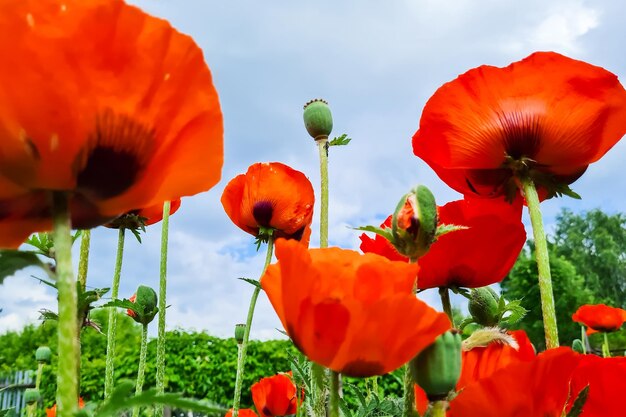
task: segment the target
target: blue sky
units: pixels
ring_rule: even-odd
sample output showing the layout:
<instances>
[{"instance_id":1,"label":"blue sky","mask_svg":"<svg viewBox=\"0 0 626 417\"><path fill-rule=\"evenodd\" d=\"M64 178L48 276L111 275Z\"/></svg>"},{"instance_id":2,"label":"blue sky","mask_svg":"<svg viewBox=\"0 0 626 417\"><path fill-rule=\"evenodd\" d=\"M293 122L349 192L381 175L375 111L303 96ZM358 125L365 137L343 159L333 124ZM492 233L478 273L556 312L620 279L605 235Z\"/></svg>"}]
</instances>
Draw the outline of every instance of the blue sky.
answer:
<instances>
[{"instance_id":1,"label":"blue sky","mask_svg":"<svg viewBox=\"0 0 626 417\"><path fill-rule=\"evenodd\" d=\"M225 123L225 161L222 181L207 193L184 199L181 209L171 218L168 327L204 329L217 336L230 336L236 323L244 321L252 288L237 277L258 277L264 255L254 253L253 238L235 227L223 212L219 199L226 182L256 161L281 161L307 174L318 191L319 176L316 146L303 127L301 106L310 99L321 97L329 101L334 117L334 134L347 133L354 141L347 147L333 149L330 158L330 243L348 248L358 248L358 234L348 226L377 224L393 209L400 196L418 182L430 186L441 204L461 197L442 183L426 165L412 155L411 138L418 126L422 106L439 86L475 66L486 64L504 66L538 50L551 50L607 68L626 80L626 55L624 51L626 3L621 1L543 0L478 0L332 1L298 2L137 0L132 2L153 15L169 20L177 29L192 36L204 52L220 97ZM626 211L626 141L621 142L572 186L584 200L555 199L542 203L548 227L562 206L577 212L599 207L608 212ZM55 294L28 276L34 271L26 271L6 280L0 291L0 332L21 327L27 322L36 322L39 308L55 308ZM149 227L142 246L129 236L122 274L121 296L130 296L140 283L157 287L160 225ZM94 233L88 284L95 287L110 286L117 235L115 230L97 229ZM281 327L265 295L261 294L251 337L264 339L281 336L274 328ZM312 246L318 245L318 222L314 226ZM435 292L423 297L436 306Z\"/></svg>"}]
</instances>

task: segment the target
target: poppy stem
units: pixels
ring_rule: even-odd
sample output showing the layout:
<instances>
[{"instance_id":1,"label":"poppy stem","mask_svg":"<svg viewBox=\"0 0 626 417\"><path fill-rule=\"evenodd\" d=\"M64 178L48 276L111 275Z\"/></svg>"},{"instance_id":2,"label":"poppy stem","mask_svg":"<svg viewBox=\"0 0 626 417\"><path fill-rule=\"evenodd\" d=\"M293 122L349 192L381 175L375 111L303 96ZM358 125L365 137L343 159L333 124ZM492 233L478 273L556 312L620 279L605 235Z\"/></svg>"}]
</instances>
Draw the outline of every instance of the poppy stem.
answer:
<instances>
[{"instance_id":1,"label":"poppy stem","mask_svg":"<svg viewBox=\"0 0 626 417\"><path fill-rule=\"evenodd\" d=\"M116 352L116 339L117 317L116 309L110 308L108 314L107 341L106 363L105 372L104 399L106 399L112 394L114 383L114 364ZM118 240L116 257L113 278L111 297L114 300L118 298L119 289L123 259L125 236L125 227L120 227L118 231Z\"/></svg>"},{"instance_id":2,"label":"poppy stem","mask_svg":"<svg viewBox=\"0 0 626 417\"><path fill-rule=\"evenodd\" d=\"M610 354L610 349L608 340L608 336L607 332L605 332L603 333L604 337L604 342L602 347L603 355L604 358L612 356Z\"/></svg>"},{"instance_id":3,"label":"poppy stem","mask_svg":"<svg viewBox=\"0 0 626 417\"><path fill-rule=\"evenodd\" d=\"M165 382L165 328L166 316L167 268L168 242L169 229L170 201L165 201L163 205L163 214L162 218L160 272L158 316L158 332L156 352L156 384L157 394L163 394ZM155 416L159 417L163 416L163 405L158 405L155 410Z\"/></svg>"},{"instance_id":4,"label":"poppy stem","mask_svg":"<svg viewBox=\"0 0 626 417\"><path fill-rule=\"evenodd\" d=\"M415 383L411 371L409 364L404 364L403 393L403 417L413 417L417 416L417 413L415 405L415 394L414 387ZM416 275L412 291L414 295L417 292L418 286L418 278ZM409 258L409 263L413 264L417 263L417 256L413 256Z\"/></svg>"},{"instance_id":5,"label":"poppy stem","mask_svg":"<svg viewBox=\"0 0 626 417\"><path fill-rule=\"evenodd\" d=\"M35 389L39 389L41 384L42 377L44 364L43 362L39 362L38 365L37 373L36 374L36 378Z\"/></svg>"},{"instance_id":6,"label":"poppy stem","mask_svg":"<svg viewBox=\"0 0 626 417\"><path fill-rule=\"evenodd\" d=\"M139 360L138 371L135 394L136 396L142 393L143 386L145 379L145 371L147 352L148 330L148 325L143 323L142 328L142 334ZM140 407L135 407L133 410L132 417L138 417L139 415Z\"/></svg>"},{"instance_id":7,"label":"poppy stem","mask_svg":"<svg viewBox=\"0 0 626 417\"><path fill-rule=\"evenodd\" d=\"M428 411L426 415L429 417L446 417L447 401L437 401L433 403L431 403L431 407Z\"/></svg>"},{"instance_id":8,"label":"poppy stem","mask_svg":"<svg viewBox=\"0 0 626 417\"><path fill-rule=\"evenodd\" d=\"M260 284L255 286L250 302L245 328L242 342L239 347L238 354L237 369L235 385L235 391L233 405L232 417L237 417L239 410L242 386L246 355L250 332L252 322L257 299L261 289ZM272 259L274 243L274 239L273 234L269 236L266 257L264 266L260 276L263 276Z\"/></svg>"},{"instance_id":9,"label":"poppy stem","mask_svg":"<svg viewBox=\"0 0 626 417\"><path fill-rule=\"evenodd\" d=\"M558 331L556 318L554 297L553 293L548 250L546 237L540 207L540 203L534 182L529 178L522 178L521 181L524 195L529 211L533 232L535 244L535 255L538 268L538 277L546 342L547 349L559 347Z\"/></svg>"},{"instance_id":10,"label":"poppy stem","mask_svg":"<svg viewBox=\"0 0 626 417\"><path fill-rule=\"evenodd\" d=\"M326 387L327 375L326 368L316 363L311 363L312 402L312 417L326 417Z\"/></svg>"},{"instance_id":11,"label":"poppy stem","mask_svg":"<svg viewBox=\"0 0 626 417\"><path fill-rule=\"evenodd\" d=\"M453 329L455 326L449 291L447 287L439 287L439 294L441 299L443 310L450 320Z\"/></svg>"},{"instance_id":12,"label":"poppy stem","mask_svg":"<svg viewBox=\"0 0 626 417\"><path fill-rule=\"evenodd\" d=\"M339 417L339 373L331 370L330 373L331 386L330 386L329 409L329 417Z\"/></svg>"},{"instance_id":13,"label":"poppy stem","mask_svg":"<svg viewBox=\"0 0 626 417\"><path fill-rule=\"evenodd\" d=\"M67 194L63 192L52 192L52 198L53 238L55 251L58 297L58 355L57 388L57 408L59 417L71 417L77 409L78 391L78 382L77 378L80 359L80 352L78 348L78 329L76 324L77 316L77 286L73 271L71 249L72 245L71 230L71 220Z\"/></svg>"},{"instance_id":14,"label":"poppy stem","mask_svg":"<svg viewBox=\"0 0 626 417\"><path fill-rule=\"evenodd\" d=\"M81 231L81 242L79 258L78 272L78 276L77 278L84 292L86 288L86 282L88 270L91 231L88 229Z\"/></svg>"},{"instance_id":15,"label":"poppy stem","mask_svg":"<svg viewBox=\"0 0 626 417\"><path fill-rule=\"evenodd\" d=\"M321 189L320 210L320 247L324 248L328 247L328 218L329 196L328 162L328 138L315 140L319 148L320 166Z\"/></svg>"},{"instance_id":16,"label":"poppy stem","mask_svg":"<svg viewBox=\"0 0 626 417\"><path fill-rule=\"evenodd\" d=\"M581 326L581 338L583 349L583 353L586 354L587 354L587 344L588 342L586 336L585 327L583 326Z\"/></svg>"}]
</instances>

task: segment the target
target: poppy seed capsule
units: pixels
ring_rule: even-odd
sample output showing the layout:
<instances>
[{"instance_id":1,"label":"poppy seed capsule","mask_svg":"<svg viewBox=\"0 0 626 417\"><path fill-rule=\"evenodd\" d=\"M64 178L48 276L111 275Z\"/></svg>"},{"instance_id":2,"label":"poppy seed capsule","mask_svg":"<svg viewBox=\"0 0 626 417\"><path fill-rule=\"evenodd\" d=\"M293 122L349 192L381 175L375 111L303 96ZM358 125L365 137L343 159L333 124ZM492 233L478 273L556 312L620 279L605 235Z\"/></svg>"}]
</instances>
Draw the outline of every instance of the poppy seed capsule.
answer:
<instances>
[{"instance_id":1,"label":"poppy seed capsule","mask_svg":"<svg viewBox=\"0 0 626 417\"><path fill-rule=\"evenodd\" d=\"M24 399L26 403L26 404L31 405L37 403L41 398L40 390L32 388L27 388L24 392Z\"/></svg>"},{"instance_id":2,"label":"poppy seed capsule","mask_svg":"<svg viewBox=\"0 0 626 417\"><path fill-rule=\"evenodd\" d=\"M137 289L134 302L136 305L136 309L139 314L131 317L138 322L145 325L149 324L154 318L158 311L158 307L157 306L158 300L156 292L151 287L140 285Z\"/></svg>"},{"instance_id":3,"label":"poppy seed capsule","mask_svg":"<svg viewBox=\"0 0 626 417\"><path fill-rule=\"evenodd\" d=\"M305 125L307 131L316 141L319 140L328 139L333 127L332 115L327 102L321 99L314 99L305 104L303 116Z\"/></svg>"},{"instance_id":4,"label":"poppy seed capsule","mask_svg":"<svg viewBox=\"0 0 626 417\"><path fill-rule=\"evenodd\" d=\"M469 301L468 309L475 322L483 326L489 327L497 325L499 321L498 306L499 297L492 288L488 287L472 288Z\"/></svg>"},{"instance_id":5,"label":"poppy seed capsule","mask_svg":"<svg viewBox=\"0 0 626 417\"><path fill-rule=\"evenodd\" d=\"M42 363L49 364L51 359L51 349L46 346L42 346L37 349L35 354L36 360L38 363Z\"/></svg>"},{"instance_id":6,"label":"poppy seed capsule","mask_svg":"<svg viewBox=\"0 0 626 417\"><path fill-rule=\"evenodd\" d=\"M438 219L436 202L433 194L426 186L418 185L409 193L402 197L392 217L392 236L393 238L391 242L399 253L407 257L416 259L424 255L429 249L433 242L437 228Z\"/></svg>"},{"instance_id":7,"label":"poppy seed capsule","mask_svg":"<svg viewBox=\"0 0 626 417\"><path fill-rule=\"evenodd\" d=\"M242 344L243 342L244 337L246 328L246 324L245 324L240 323L235 325L235 338L238 344Z\"/></svg>"},{"instance_id":8,"label":"poppy seed capsule","mask_svg":"<svg viewBox=\"0 0 626 417\"><path fill-rule=\"evenodd\" d=\"M449 392L455 388L461 373L461 349L462 339L460 334L453 329L443 334L436 339L434 343L429 346L408 363L414 380L426 393L430 401L438 401L446 398Z\"/></svg>"}]
</instances>

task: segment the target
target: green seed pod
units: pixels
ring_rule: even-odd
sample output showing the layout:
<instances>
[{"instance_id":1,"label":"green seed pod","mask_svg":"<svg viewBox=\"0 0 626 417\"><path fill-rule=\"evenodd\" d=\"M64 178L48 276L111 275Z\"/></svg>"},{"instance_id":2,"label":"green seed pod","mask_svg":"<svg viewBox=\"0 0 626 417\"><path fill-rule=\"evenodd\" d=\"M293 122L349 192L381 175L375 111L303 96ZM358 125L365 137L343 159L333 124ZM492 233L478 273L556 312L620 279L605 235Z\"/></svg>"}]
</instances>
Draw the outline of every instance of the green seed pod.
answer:
<instances>
[{"instance_id":1,"label":"green seed pod","mask_svg":"<svg viewBox=\"0 0 626 417\"><path fill-rule=\"evenodd\" d=\"M40 390L32 388L27 388L24 392L24 399L26 403L26 404L31 405L37 403L41 398Z\"/></svg>"},{"instance_id":2,"label":"green seed pod","mask_svg":"<svg viewBox=\"0 0 626 417\"><path fill-rule=\"evenodd\" d=\"M425 349L408 363L414 380L426 393L430 401L434 401L441 400L447 397L448 393L454 389L460 376L461 370L461 347L462 339L460 333L451 330L438 337L435 342Z\"/></svg>"},{"instance_id":3,"label":"green seed pod","mask_svg":"<svg viewBox=\"0 0 626 417\"><path fill-rule=\"evenodd\" d=\"M305 126L310 136L316 140L328 139L333 127L332 115L327 102L320 99L315 99L308 102L304 107L304 114L303 114Z\"/></svg>"},{"instance_id":4,"label":"green seed pod","mask_svg":"<svg viewBox=\"0 0 626 417\"><path fill-rule=\"evenodd\" d=\"M243 342L245 332L246 328L246 324L239 323L241 324L235 324L235 338L238 344L242 344Z\"/></svg>"},{"instance_id":5,"label":"green seed pod","mask_svg":"<svg viewBox=\"0 0 626 417\"><path fill-rule=\"evenodd\" d=\"M39 363L49 364L50 362L52 353L50 348L46 346L40 346L36 351L35 355L36 357L36 361Z\"/></svg>"},{"instance_id":6,"label":"green seed pod","mask_svg":"<svg viewBox=\"0 0 626 417\"><path fill-rule=\"evenodd\" d=\"M438 219L436 202L433 194L426 186L418 185L409 193L402 197L392 217L392 243L399 253L410 258L419 258L427 252L433 242L437 228Z\"/></svg>"},{"instance_id":7,"label":"green seed pod","mask_svg":"<svg viewBox=\"0 0 626 417\"><path fill-rule=\"evenodd\" d=\"M157 308L158 301L156 292L151 288L146 286L140 285L137 289L135 301L137 311L139 314L135 316L131 316L136 321L142 324L149 324L154 318L158 311L158 306Z\"/></svg>"},{"instance_id":8,"label":"green seed pod","mask_svg":"<svg viewBox=\"0 0 626 417\"><path fill-rule=\"evenodd\" d=\"M499 297L491 287L482 287L480 288L471 289L470 299L469 300L468 309L475 322L483 326L489 327L498 325L499 319L499 310L498 305Z\"/></svg>"},{"instance_id":9,"label":"green seed pod","mask_svg":"<svg viewBox=\"0 0 626 417\"><path fill-rule=\"evenodd\" d=\"M572 343L572 350L574 350L574 351L582 354L585 353L583 342L579 339L574 339Z\"/></svg>"}]
</instances>

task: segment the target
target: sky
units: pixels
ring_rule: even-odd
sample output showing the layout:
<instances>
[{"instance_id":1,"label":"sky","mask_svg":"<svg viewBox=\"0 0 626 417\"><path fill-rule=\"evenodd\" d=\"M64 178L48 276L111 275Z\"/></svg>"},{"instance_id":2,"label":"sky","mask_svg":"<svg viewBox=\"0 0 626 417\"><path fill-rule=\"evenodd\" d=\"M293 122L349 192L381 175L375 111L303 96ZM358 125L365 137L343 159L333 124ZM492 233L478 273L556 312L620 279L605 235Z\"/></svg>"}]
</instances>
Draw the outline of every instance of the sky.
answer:
<instances>
[{"instance_id":1,"label":"sky","mask_svg":"<svg viewBox=\"0 0 626 417\"><path fill-rule=\"evenodd\" d=\"M333 137L345 133L353 139L349 146L330 149L330 245L358 249L359 234L350 227L380 223L395 207L399 198L418 182L430 187L440 205L462 197L440 181L428 166L412 154L411 144L424 104L440 85L481 64L505 66L538 50L550 50L604 67L626 81L626 54L624 50L626 1L530 0L402 0L383 2L370 0L334 1L274 1L136 0L131 2L152 15L169 20L176 29L193 37L202 50L211 69L224 114L225 150L222 180L208 192L185 199L170 223L167 328L204 330L215 336L231 337L235 324L245 320L252 287L237 277L259 278L265 252L256 253L252 237L231 224L219 201L226 182L256 162L281 161L307 174L319 194L318 150L302 124L302 106L313 97L328 100L334 119ZM624 139L571 186L583 199L554 199L541 203L548 230L563 206L577 213L598 207L610 213L626 210L626 143ZM21 328L27 323L36 323L41 308L55 309L56 297L51 289L30 277L38 271L24 270L0 285L0 333ZM158 287L160 226L149 226L141 245L128 235L119 296L130 297L140 284ZM117 231L101 228L93 230L88 283L91 287L110 287L115 259ZM279 338L281 325L264 293L260 294L251 334L252 339ZM421 294L430 305L439 306L434 290ZM312 248L319 243L319 222L313 222Z\"/></svg>"}]
</instances>

